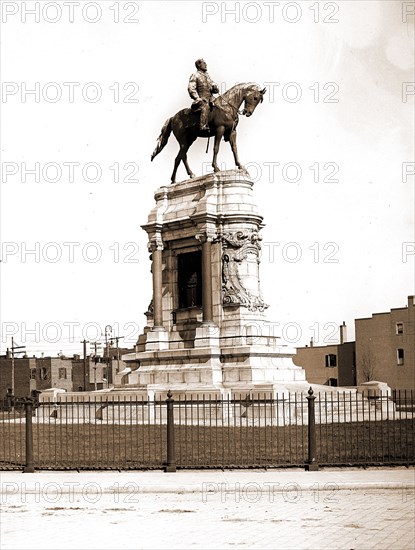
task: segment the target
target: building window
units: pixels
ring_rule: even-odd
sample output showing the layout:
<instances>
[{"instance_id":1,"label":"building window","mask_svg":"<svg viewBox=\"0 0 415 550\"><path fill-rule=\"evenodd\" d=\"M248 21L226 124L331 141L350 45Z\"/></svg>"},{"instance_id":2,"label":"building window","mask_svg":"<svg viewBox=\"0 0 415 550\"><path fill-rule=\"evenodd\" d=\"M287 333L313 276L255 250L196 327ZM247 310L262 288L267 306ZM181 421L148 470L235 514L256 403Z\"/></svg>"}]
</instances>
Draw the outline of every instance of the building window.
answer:
<instances>
[{"instance_id":1,"label":"building window","mask_svg":"<svg viewBox=\"0 0 415 550\"><path fill-rule=\"evenodd\" d=\"M33 380L37 379L36 378L36 370L37 369L34 368L30 369L30 378Z\"/></svg>"},{"instance_id":2,"label":"building window","mask_svg":"<svg viewBox=\"0 0 415 550\"><path fill-rule=\"evenodd\" d=\"M60 367L59 370L59 379L66 379L67 377L67 375L66 368L62 367Z\"/></svg>"},{"instance_id":3,"label":"building window","mask_svg":"<svg viewBox=\"0 0 415 550\"><path fill-rule=\"evenodd\" d=\"M337 356L334 354L327 354L325 357L325 366L328 367L336 367L337 365Z\"/></svg>"},{"instance_id":4,"label":"building window","mask_svg":"<svg viewBox=\"0 0 415 550\"><path fill-rule=\"evenodd\" d=\"M397 364L399 365L403 365L404 363L404 349L400 348L397 351Z\"/></svg>"},{"instance_id":5,"label":"building window","mask_svg":"<svg viewBox=\"0 0 415 550\"><path fill-rule=\"evenodd\" d=\"M41 367L40 372L40 379L43 380L47 380L48 376L47 369L46 367Z\"/></svg>"},{"instance_id":6,"label":"building window","mask_svg":"<svg viewBox=\"0 0 415 550\"><path fill-rule=\"evenodd\" d=\"M179 308L202 307L202 280L201 257L201 251L178 254L178 279L179 301Z\"/></svg>"},{"instance_id":7,"label":"building window","mask_svg":"<svg viewBox=\"0 0 415 550\"><path fill-rule=\"evenodd\" d=\"M404 332L404 324L402 323L396 323L396 334L403 334Z\"/></svg>"},{"instance_id":8,"label":"building window","mask_svg":"<svg viewBox=\"0 0 415 550\"><path fill-rule=\"evenodd\" d=\"M328 380L328 384L327 384L328 386L337 387L338 383L337 379L335 378L329 378Z\"/></svg>"}]
</instances>

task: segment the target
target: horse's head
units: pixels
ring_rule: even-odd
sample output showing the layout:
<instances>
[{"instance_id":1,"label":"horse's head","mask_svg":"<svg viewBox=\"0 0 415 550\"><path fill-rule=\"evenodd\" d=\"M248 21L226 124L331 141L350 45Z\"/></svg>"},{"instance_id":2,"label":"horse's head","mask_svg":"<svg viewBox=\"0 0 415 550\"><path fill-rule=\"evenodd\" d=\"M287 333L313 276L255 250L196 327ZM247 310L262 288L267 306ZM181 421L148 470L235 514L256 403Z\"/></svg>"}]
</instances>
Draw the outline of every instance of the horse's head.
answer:
<instances>
[{"instance_id":1,"label":"horse's head","mask_svg":"<svg viewBox=\"0 0 415 550\"><path fill-rule=\"evenodd\" d=\"M254 85L249 88L244 96L245 101L243 111L242 109L242 114L250 117L253 113L256 107L259 103L263 101L263 97L266 91L266 88L260 89L260 86Z\"/></svg>"}]
</instances>

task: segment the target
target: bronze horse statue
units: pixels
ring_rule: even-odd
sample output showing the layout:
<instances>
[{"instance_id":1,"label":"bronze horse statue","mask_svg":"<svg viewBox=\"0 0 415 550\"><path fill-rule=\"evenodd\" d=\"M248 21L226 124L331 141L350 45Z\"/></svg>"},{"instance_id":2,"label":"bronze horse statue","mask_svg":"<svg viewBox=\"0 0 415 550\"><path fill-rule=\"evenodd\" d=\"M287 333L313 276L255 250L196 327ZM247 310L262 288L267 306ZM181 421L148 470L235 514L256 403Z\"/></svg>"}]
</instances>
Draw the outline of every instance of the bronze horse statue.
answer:
<instances>
[{"instance_id":1,"label":"bronze horse statue","mask_svg":"<svg viewBox=\"0 0 415 550\"><path fill-rule=\"evenodd\" d=\"M213 101L213 107L209 114L209 131L199 131L199 119L200 113L187 108L180 111L166 121L162 128L156 147L151 156L151 161L160 153L167 143L172 130L179 143L180 149L175 159L174 168L170 182L175 183L177 170L181 160L182 161L190 178L196 177L187 163L187 151L198 137L215 137L212 166L215 172L220 171L217 162L217 155L222 137L229 142L234 156L236 166L240 169L244 169L239 160L236 143L236 128L239 119L238 114L246 115L248 117L252 115L258 103L262 102L267 88L261 89L258 85L251 83L241 83L234 86ZM243 111L238 111L244 101Z\"/></svg>"}]
</instances>

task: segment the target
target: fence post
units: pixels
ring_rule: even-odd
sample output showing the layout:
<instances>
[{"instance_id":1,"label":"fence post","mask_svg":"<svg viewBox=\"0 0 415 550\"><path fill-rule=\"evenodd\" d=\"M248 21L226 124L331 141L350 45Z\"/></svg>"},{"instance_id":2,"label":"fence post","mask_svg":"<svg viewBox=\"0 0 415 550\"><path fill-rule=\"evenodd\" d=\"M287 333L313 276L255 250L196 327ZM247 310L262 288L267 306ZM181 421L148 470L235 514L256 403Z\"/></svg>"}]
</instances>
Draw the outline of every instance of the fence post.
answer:
<instances>
[{"instance_id":1,"label":"fence post","mask_svg":"<svg viewBox=\"0 0 415 550\"><path fill-rule=\"evenodd\" d=\"M23 469L23 473L34 473L35 471L33 464L33 445L32 422L33 400L30 398L26 398L24 401L25 412L26 428L26 443L25 441L26 449L26 464Z\"/></svg>"},{"instance_id":2,"label":"fence post","mask_svg":"<svg viewBox=\"0 0 415 550\"><path fill-rule=\"evenodd\" d=\"M312 388L310 387L307 398L308 402L308 460L306 461L305 468L306 471L318 471L319 468L316 456L316 441L315 418L315 396Z\"/></svg>"},{"instance_id":3,"label":"fence post","mask_svg":"<svg viewBox=\"0 0 415 550\"><path fill-rule=\"evenodd\" d=\"M168 473L172 472L176 472L175 453L174 423L174 413L173 409L174 401L171 391L169 389L167 396L166 402L167 408L167 462L164 471Z\"/></svg>"}]
</instances>

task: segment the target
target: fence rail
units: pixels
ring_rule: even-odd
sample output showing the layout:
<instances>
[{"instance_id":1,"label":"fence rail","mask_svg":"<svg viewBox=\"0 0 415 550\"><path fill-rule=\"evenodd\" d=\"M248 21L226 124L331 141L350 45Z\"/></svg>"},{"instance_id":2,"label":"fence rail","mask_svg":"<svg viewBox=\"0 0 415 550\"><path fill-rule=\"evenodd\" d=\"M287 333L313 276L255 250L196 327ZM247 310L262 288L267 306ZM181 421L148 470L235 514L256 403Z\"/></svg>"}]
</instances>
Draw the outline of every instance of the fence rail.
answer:
<instances>
[{"instance_id":1,"label":"fence rail","mask_svg":"<svg viewBox=\"0 0 415 550\"><path fill-rule=\"evenodd\" d=\"M241 468L298 466L312 471L322 465L352 465L415 464L414 427L415 407L413 391L385 395L367 396L351 392L313 394L311 388L308 395L298 394L283 397L265 396L258 398L222 399L207 397L174 398L169 392L167 399L147 400L123 396L115 397L111 393L94 396L81 395L75 399L65 395L58 401L33 402L30 398L14 402L0 413L0 469L22 469L27 472L37 469L146 469L153 468L174 471L178 468Z\"/></svg>"}]
</instances>

